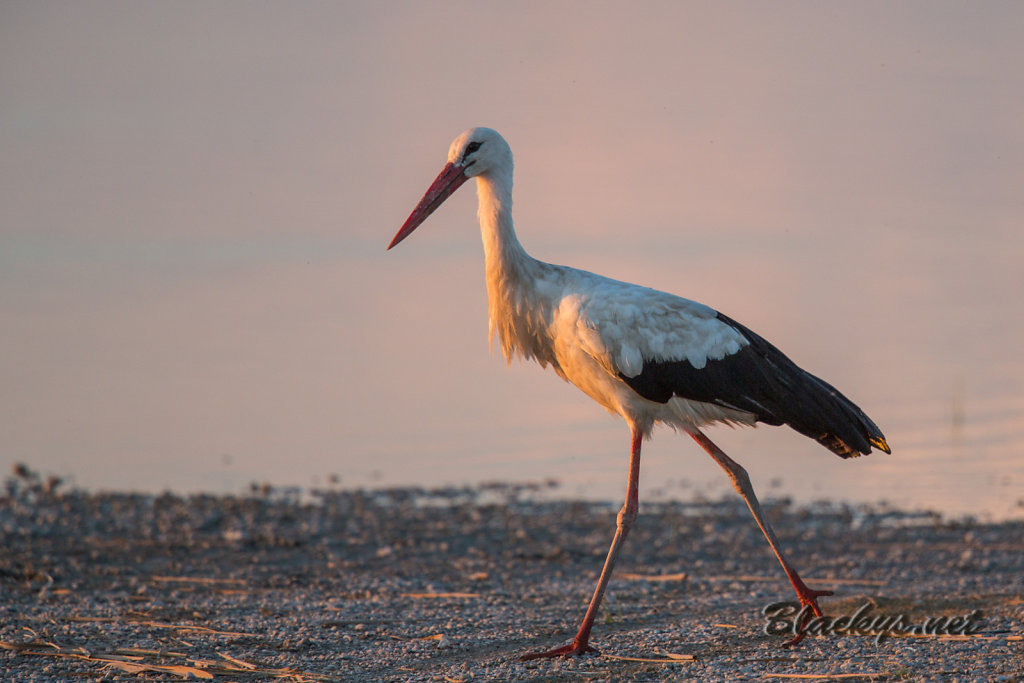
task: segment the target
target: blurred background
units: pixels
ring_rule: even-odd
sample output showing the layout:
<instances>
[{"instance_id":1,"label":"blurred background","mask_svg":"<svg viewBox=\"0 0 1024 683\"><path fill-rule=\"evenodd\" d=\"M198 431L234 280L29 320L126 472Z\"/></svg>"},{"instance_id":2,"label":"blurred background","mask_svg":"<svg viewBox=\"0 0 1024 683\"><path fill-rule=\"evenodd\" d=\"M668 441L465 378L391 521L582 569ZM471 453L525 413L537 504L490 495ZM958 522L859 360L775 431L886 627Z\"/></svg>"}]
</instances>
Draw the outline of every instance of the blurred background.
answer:
<instances>
[{"instance_id":1,"label":"blurred background","mask_svg":"<svg viewBox=\"0 0 1024 683\"><path fill-rule=\"evenodd\" d=\"M624 492L629 438L626 426L549 372L489 354L482 257L473 188L459 192L399 249L383 250L443 163L450 139L474 124L497 128L516 154L515 216L521 242L536 257L663 289L711 305L749 326L857 402L882 427L894 452L845 462L789 429L712 427L708 434L747 468L760 495L870 502L998 519L1024 516L1024 41L1024 6L1017 2L785 3L417 2L120 2L68 3L35 0L0 4L0 468L20 463L90 489L239 492L256 480L278 486L428 486L557 479L563 495L619 501ZM662 430L646 448L640 500L722 495L731 490L722 472L692 441Z\"/></svg>"}]
</instances>

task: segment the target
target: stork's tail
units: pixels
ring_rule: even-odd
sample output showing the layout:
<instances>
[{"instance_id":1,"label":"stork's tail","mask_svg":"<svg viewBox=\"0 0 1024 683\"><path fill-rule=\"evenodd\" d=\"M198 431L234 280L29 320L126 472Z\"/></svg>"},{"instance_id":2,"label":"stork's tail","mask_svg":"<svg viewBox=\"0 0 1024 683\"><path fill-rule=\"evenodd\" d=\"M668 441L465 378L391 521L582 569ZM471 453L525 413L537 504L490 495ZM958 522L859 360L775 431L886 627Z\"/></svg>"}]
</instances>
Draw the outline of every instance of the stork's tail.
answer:
<instances>
[{"instance_id":1,"label":"stork's tail","mask_svg":"<svg viewBox=\"0 0 1024 683\"><path fill-rule=\"evenodd\" d=\"M828 412L832 418L829 422L830 427L822 431L821 423L806 424L799 418L786 421L793 429L814 439L833 452L844 458L857 457L863 454L870 454L872 446L888 454L892 452L879 428L861 409L826 382L801 370L807 378L811 380L827 393L823 397L819 392L819 401L828 405Z\"/></svg>"},{"instance_id":2,"label":"stork's tail","mask_svg":"<svg viewBox=\"0 0 1024 683\"><path fill-rule=\"evenodd\" d=\"M827 382L803 370L770 343L746 327L720 313L719 317L741 331L750 341L750 352L757 354L763 359L762 380L774 387L759 406L768 410L763 413L757 412L760 421L772 424L786 424L802 434L814 439L841 457L846 458L869 454L873 447L890 454L891 450L878 426L855 404Z\"/></svg>"}]
</instances>

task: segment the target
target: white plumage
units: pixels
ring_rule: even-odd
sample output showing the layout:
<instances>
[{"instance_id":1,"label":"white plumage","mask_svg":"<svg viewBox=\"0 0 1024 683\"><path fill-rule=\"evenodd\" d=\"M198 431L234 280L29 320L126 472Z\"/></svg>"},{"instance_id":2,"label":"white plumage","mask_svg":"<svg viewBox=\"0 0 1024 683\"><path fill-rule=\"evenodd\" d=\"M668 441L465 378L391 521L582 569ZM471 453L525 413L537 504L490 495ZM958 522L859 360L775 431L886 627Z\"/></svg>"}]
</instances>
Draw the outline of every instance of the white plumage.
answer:
<instances>
[{"instance_id":1,"label":"white plumage","mask_svg":"<svg viewBox=\"0 0 1024 683\"><path fill-rule=\"evenodd\" d=\"M485 255L491 341L496 337L508 362L517 357L552 366L556 373L628 423L633 437L626 501L619 515L616 533L587 614L572 644L528 657L578 654L589 650L590 630L621 545L636 514L641 442L659 422L687 432L721 465L750 508L802 602L820 616L816 598L830 593L808 589L787 561L761 510L745 471L721 451L699 429L713 422L787 424L844 457L889 449L879 429L862 411L826 382L798 368L776 348L745 327L705 305L656 290L606 278L589 272L541 262L528 255L517 240L511 215L513 162L510 147L496 131L474 127L453 140L446 165L390 244L389 249L404 239L468 178L477 178L480 223Z\"/></svg>"}]
</instances>

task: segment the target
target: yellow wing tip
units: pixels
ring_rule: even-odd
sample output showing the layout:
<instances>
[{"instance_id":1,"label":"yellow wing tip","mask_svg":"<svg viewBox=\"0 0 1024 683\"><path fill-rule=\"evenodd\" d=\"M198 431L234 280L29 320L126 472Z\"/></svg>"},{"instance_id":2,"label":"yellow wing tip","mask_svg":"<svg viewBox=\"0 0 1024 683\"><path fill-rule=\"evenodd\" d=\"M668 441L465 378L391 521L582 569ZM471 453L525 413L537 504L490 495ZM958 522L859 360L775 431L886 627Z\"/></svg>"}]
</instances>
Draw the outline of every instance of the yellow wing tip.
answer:
<instances>
[{"instance_id":1,"label":"yellow wing tip","mask_svg":"<svg viewBox=\"0 0 1024 683\"><path fill-rule=\"evenodd\" d=\"M873 437L869 437L869 441L871 445L880 450L888 454L891 454L891 450L884 438L880 436L876 437L871 436Z\"/></svg>"}]
</instances>

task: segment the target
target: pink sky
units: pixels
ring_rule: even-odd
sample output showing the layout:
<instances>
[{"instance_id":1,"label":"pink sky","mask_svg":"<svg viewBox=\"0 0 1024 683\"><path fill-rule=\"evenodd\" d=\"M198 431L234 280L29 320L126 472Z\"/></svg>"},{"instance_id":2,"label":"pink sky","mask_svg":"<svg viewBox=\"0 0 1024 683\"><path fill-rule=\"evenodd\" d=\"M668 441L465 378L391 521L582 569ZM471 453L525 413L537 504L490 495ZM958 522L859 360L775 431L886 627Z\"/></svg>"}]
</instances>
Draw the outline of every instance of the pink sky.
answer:
<instances>
[{"instance_id":1,"label":"pink sky","mask_svg":"<svg viewBox=\"0 0 1024 683\"><path fill-rule=\"evenodd\" d=\"M747 324L858 402L885 430L895 454L843 463L800 435L772 428L712 433L765 490L777 476L784 492L805 500L831 495L1005 515L1024 494L1024 308L1018 298L1024 287L1024 11L1018 3L456 3L55 3L7 1L0 10L0 308L4 323L0 400L1 467L20 461L93 488L238 490L252 480L308 486L336 472L347 486L561 478L569 492L617 499L624 484L628 435L625 427L549 373L488 356L481 254L472 188L464 189L398 250L383 249L443 162L449 140L471 124L500 129L516 152L516 221L523 244L537 257L664 289L711 305ZM647 494L729 490L725 479L699 449L665 431L648 447L642 478Z\"/></svg>"}]
</instances>

